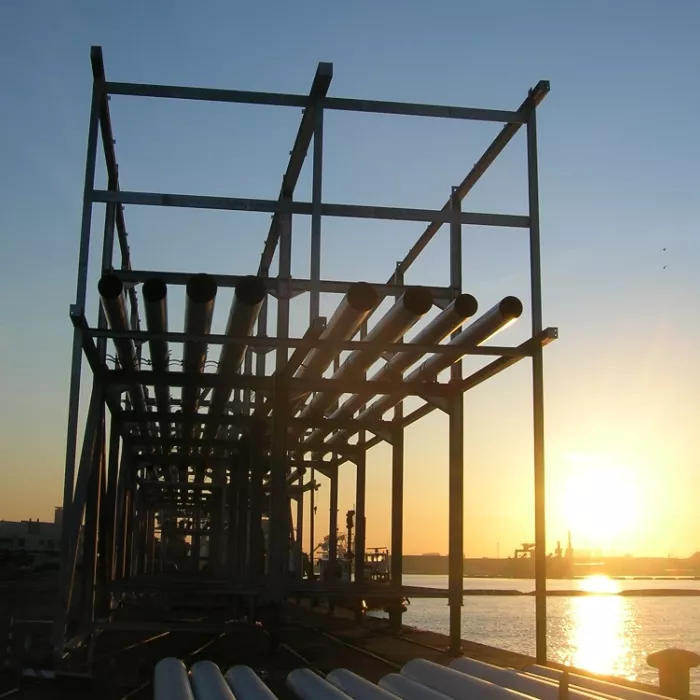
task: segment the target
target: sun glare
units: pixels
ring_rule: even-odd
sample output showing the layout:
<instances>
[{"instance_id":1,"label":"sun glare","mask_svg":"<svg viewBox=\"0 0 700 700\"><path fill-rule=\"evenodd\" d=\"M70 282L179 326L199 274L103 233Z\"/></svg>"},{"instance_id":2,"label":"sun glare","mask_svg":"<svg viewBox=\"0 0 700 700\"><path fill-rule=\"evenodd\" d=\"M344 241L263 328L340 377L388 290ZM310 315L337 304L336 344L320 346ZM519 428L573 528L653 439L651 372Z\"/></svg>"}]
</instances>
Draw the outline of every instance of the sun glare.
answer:
<instances>
[{"instance_id":1,"label":"sun glare","mask_svg":"<svg viewBox=\"0 0 700 700\"><path fill-rule=\"evenodd\" d=\"M639 510L637 476L633 469L608 455L577 453L568 455L563 517L575 540L590 547L605 549L615 545L616 538L633 531L638 518Z\"/></svg>"},{"instance_id":2,"label":"sun glare","mask_svg":"<svg viewBox=\"0 0 700 700\"><path fill-rule=\"evenodd\" d=\"M579 583L579 588L586 593L599 594L612 594L617 593L621 590L618 582L604 575L593 575L582 579Z\"/></svg>"}]
</instances>

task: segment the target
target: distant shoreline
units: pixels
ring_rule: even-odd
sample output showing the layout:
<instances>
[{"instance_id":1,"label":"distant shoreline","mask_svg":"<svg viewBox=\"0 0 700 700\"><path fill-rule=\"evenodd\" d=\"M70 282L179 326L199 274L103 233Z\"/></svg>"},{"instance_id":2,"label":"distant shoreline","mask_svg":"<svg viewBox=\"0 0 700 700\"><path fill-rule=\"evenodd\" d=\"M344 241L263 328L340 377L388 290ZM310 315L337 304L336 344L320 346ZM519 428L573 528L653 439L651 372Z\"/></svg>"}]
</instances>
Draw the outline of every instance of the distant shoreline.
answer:
<instances>
[{"instance_id":1,"label":"distant shoreline","mask_svg":"<svg viewBox=\"0 0 700 700\"><path fill-rule=\"evenodd\" d=\"M547 597L598 597L602 596L633 597L700 597L700 589L675 589L660 588L656 589L631 589L619 591L587 591L574 589L562 590L547 589ZM464 589L464 596L502 596L509 597L518 596L522 597L535 596L535 591L521 591L514 589Z\"/></svg>"}]
</instances>

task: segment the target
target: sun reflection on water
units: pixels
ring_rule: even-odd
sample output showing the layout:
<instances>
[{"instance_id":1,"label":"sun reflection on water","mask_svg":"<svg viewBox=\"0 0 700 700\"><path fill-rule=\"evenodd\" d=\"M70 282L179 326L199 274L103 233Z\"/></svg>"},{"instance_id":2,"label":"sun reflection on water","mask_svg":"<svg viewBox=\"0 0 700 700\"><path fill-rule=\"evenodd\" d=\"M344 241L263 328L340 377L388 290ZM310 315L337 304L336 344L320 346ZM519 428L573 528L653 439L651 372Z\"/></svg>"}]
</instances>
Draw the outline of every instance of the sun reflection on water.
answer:
<instances>
[{"instance_id":1,"label":"sun reflection on water","mask_svg":"<svg viewBox=\"0 0 700 700\"><path fill-rule=\"evenodd\" d=\"M626 598L615 595L589 595L570 598L566 624L568 628L569 651L566 663L601 674L635 678L638 661L634 641L639 626L634 609ZM617 582L604 576L594 576L580 582L581 590L591 593L604 594L612 594L620 591Z\"/></svg>"},{"instance_id":2,"label":"sun reflection on water","mask_svg":"<svg viewBox=\"0 0 700 700\"><path fill-rule=\"evenodd\" d=\"M585 592L595 594L610 594L617 593L621 590L618 582L604 575L592 575L580 580L579 583L579 588Z\"/></svg>"}]
</instances>

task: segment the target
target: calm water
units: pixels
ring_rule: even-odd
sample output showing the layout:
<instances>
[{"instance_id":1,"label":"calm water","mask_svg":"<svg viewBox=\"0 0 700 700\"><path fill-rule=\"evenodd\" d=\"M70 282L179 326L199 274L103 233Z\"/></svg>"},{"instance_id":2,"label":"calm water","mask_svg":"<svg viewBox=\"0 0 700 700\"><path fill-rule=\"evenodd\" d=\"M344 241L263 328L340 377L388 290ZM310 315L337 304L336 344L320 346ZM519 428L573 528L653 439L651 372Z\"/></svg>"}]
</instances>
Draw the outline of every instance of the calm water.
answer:
<instances>
[{"instance_id":1,"label":"calm water","mask_svg":"<svg viewBox=\"0 0 700 700\"><path fill-rule=\"evenodd\" d=\"M672 646L700 652L700 597L632 598L613 596L587 596L583 597L548 597L548 630L549 658L600 673L610 674L657 684L657 673L646 664L646 656L653 651ZM465 596L462 618L462 638L530 655L535 655L535 597L487 597ZM592 582L585 580L553 580L548 583L549 589L616 589L620 590L660 588L700 589L700 581L618 580L599 579ZM448 608L445 600L412 599L404 620L406 624L441 633L448 633ZM464 589L513 589L527 592L534 590L534 581L499 579L464 579ZM447 588L447 576L405 575L404 584L440 588ZM700 672L696 669L691 677L693 693L700 693Z\"/></svg>"}]
</instances>

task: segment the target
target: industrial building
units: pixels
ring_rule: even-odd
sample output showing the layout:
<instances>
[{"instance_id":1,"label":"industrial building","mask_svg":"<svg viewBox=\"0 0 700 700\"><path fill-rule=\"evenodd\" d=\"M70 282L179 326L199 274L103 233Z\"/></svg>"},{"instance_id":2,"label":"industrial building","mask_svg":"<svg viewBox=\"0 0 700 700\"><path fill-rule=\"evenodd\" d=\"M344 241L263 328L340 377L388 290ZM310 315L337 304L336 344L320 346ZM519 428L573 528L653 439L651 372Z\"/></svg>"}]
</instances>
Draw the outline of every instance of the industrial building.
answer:
<instances>
[{"instance_id":1,"label":"industrial building","mask_svg":"<svg viewBox=\"0 0 700 700\"><path fill-rule=\"evenodd\" d=\"M62 508L55 508L54 522L43 522L38 519L32 519L15 522L0 520L0 556L10 560L13 554L21 552L35 558L58 557L60 549L62 518Z\"/></svg>"}]
</instances>

